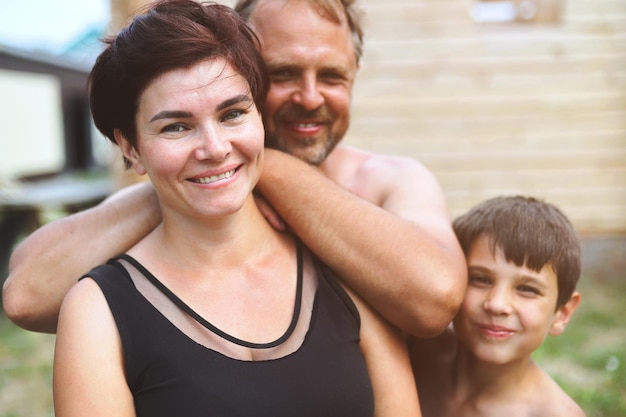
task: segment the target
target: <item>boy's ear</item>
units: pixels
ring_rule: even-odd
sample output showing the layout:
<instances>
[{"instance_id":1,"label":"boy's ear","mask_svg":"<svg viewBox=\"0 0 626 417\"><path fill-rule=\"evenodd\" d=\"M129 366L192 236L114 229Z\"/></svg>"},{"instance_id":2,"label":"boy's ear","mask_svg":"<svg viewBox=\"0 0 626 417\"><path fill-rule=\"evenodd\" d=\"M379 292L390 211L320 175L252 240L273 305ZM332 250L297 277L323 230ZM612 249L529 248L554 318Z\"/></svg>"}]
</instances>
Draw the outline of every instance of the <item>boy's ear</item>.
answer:
<instances>
[{"instance_id":1,"label":"boy's ear","mask_svg":"<svg viewBox=\"0 0 626 417\"><path fill-rule=\"evenodd\" d=\"M578 307L581 300L581 296L579 292L574 292L569 300L561 307L560 307L556 313L555 318L549 330L549 334L553 336L558 336L563 332L572 316L574 312Z\"/></svg>"},{"instance_id":2,"label":"boy's ear","mask_svg":"<svg viewBox=\"0 0 626 417\"><path fill-rule=\"evenodd\" d=\"M123 133L118 129L114 129L114 134L115 140L122 152L125 159L130 161L131 165L134 170L138 175L142 175L146 174L146 171L139 159L139 155L136 150L125 137Z\"/></svg>"}]
</instances>

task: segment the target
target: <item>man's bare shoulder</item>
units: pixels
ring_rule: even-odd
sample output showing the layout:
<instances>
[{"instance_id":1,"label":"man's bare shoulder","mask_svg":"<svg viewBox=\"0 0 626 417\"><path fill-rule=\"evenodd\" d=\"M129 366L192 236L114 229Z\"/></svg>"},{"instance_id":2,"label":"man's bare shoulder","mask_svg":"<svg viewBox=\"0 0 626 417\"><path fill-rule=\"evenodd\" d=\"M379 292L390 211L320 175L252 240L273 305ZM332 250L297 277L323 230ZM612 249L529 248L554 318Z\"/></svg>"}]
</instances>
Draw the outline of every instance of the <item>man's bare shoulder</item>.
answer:
<instances>
[{"instance_id":1,"label":"man's bare shoulder","mask_svg":"<svg viewBox=\"0 0 626 417\"><path fill-rule=\"evenodd\" d=\"M337 155L345 160L351 160L354 165L360 170L365 172L383 170L391 172L401 172L405 170L421 171L430 174L430 172L418 159L403 155L391 154L381 154L347 145L341 145L337 147Z\"/></svg>"},{"instance_id":2,"label":"man's bare shoulder","mask_svg":"<svg viewBox=\"0 0 626 417\"><path fill-rule=\"evenodd\" d=\"M371 201L384 199L389 192L404 188L408 191L418 188L423 193L440 193L441 189L439 184L434 175L419 160L409 157L400 155L380 154L346 145L340 145L332 152L327 161L324 169L330 177L338 183L352 192Z\"/></svg>"}]
</instances>

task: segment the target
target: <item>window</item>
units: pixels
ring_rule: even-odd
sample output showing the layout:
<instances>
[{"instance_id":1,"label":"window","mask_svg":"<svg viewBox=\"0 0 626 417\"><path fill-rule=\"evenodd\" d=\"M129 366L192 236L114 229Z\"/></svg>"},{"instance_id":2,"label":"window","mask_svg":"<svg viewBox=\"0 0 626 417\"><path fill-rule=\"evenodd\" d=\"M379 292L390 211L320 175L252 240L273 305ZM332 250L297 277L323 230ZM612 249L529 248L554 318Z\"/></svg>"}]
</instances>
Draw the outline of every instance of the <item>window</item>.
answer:
<instances>
[{"instance_id":1,"label":"window","mask_svg":"<svg viewBox=\"0 0 626 417\"><path fill-rule=\"evenodd\" d=\"M560 20L562 11L563 1L559 0L474 0L470 8L470 15L475 22L480 23L524 22L556 22Z\"/></svg>"}]
</instances>

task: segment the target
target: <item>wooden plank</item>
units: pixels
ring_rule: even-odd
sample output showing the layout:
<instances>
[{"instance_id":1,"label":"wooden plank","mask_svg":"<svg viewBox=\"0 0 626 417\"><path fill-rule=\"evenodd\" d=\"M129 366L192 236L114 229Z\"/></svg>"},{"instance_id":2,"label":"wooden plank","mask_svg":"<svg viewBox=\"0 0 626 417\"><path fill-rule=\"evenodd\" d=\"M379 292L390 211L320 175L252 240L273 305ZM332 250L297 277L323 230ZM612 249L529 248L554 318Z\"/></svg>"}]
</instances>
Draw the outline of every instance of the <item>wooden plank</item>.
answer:
<instances>
[{"instance_id":1,"label":"wooden plank","mask_svg":"<svg viewBox=\"0 0 626 417\"><path fill-rule=\"evenodd\" d=\"M443 99L458 96L467 96L496 95L500 96L525 95L544 95L573 93L580 92L613 93L617 88L626 91L626 64L623 70L615 67L615 73L611 70L591 72L586 74L548 74L534 73L475 77L463 76L455 74L438 74L428 77L417 77L400 79L391 77L375 76L364 71L367 80L359 80L354 95L360 97L374 97L387 95L394 96L413 96ZM362 87L362 83L368 84Z\"/></svg>"},{"instance_id":2,"label":"wooden plank","mask_svg":"<svg viewBox=\"0 0 626 417\"><path fill-rule=\"evenodd\" d=\"M597 135L600 137L606 131L616 132L619 141L626 142L626 110L621 112L613 112L580 114L566 122L559 118L533 117L519 117L515 116L495 118L490 117L469 119L465 118L454 119L445 114L438 118L419 119L415 118L401 119L389 115L366 118L354 117L346 139L347 142L381 152L400 153L408 152L420 145L419 141L430 141L434 144L440 142L447 149L458 147L462 149L467 146L489 146L501 140L515 141L519 142L554 135L565 139L579 137L589 141Z\"/></svg>"},{"instance_id":3,"label":"wooden plank","mask_svg":"<svg viewBox=\"0 0 626 417\"><path fill-rule=\"evenodd\" d=\"M608 54L552 56L545 55L512 57L473 57L469 58L449 57L427 57L413 58L401 57L395 60L380 61L363 63L362 71L359 75L361 80L365 78L378 78L385 77L409 80L419 78L434 78L444 76L452 76L470 78L479 80L487 81L493 77L502 76L524 76L530 74L554 75L567 74L582 75L599 72L622 73L626 60L626 51L620 53Z\"/></svg>"},{"instance_id":4,"label":"wooden plank","mask_svg":"<svg viewBox=\"0 0 626 417\"><path fill-rule=\"evenodd\" d=\"M476 25L491 26L508 24L527 25L537 24L535 22L487 23L476 22L472 19L470 10L475 2L471 1L438 1L426 2L422 1L400 2L396 1L378 3L369 1L363 3L364 17L368 27L390 23L418 23L438 21L466 21ZM626 13L626 8L623 1L616 0L614 1L596 1L568 2L561 10L560 20L565 21L577 18L586 18L600 16L617 16Z\"/></svg>"},{"instance_id":5,"label":"wooden plank","mask_svg":"<svg viewBox=\"0 0 626 417\"><path fill-rule=\"evenodd\" d=\"M479 25L468 19L429 21L424 22L415 20L406 22L387 21L379 22L374 26L366 26L368 39L377 39L383 41L388 41L410 39L441 39L465 37L472 37L477 35L497 37L512 33L562 33L563 35L574 34L583 35L581 34L611 36L624 34L625 28L626 13L607 16L599 16L595 18L582 19L576 18L569 19L558 24L523 24Z\"/></svg>"},{"instance_id":6,"label":"wooden plank","mask_svg":"<svg viewBox=\"0 0 626 417\"><path fill-rule=\"evenodd\" d=\"M461 130L457 132L429 132L427 128L419 131L404 131L400 134L384 134L368 136L367 147L374 147L379 143L379 151L388 151L392 149L404 149L403 153L412 150L417 154L437 152L468 152L474 149L488 149L500 152L514 152L521 151L556 152L564 149L577 150L596 150L600 152L610 153L626 149L626 127L620 131L594 131L592 135L578 131L560 131L550 134L540 131L531 131L524 134L520 133L504 135L501 129L497 127L486 129L480 136Z\"/></svg>"},{"instance_id":7,"label":"wooden plank","mask_svg":"<svg viewBox=\"0 0 626 417\"><path fill-rule=\"evenodd\" d=\"M515 95L463 96L444 98L388 96L368 97L360 97L353 106L355 112L364 117L372 116L383 112L398 118L432 119L451 118L491 118L512 116L517 117L560 118L565 125L568 120L581 114L591 112L606 112L623 106L626 101L626 91L617 92L556 94L548 95Z\"/></svg>"},{"instance_id":8,"label":"wooden plank","mask_svg":"<svg viewBox=\"0 0 626 417\"><path fill-rule=\"evenodd\" d=\"M597 188L599 187L579 188L574 187L570 188L563 187L550 189L526 187L514 184L507 184L500 187L482 187L478 193L474 193L471 189L445 189L447 198L453 208L452 211L458 213L487 198L502 195L527 195L554 201L558 201L561 206L576 207L577 211L591 217L598 218L605 214L601 212L595 213L593 208L600 206L607 208L626 208L626 188L613 187ZM610 211L618 212L613 209L606 209Z\"/></svg>"},{"instance_id":9,"label":"wooden plank","mask_svg":"<svg viewBox=\"0 0 626 417\"><path fill-rule=\"evenodd\" d=\"M449 190L464 189L471 189L477 186L488 188L496 188L518 187L549 190L556 189L574 189L579 190L597 188L607 189L610 185L613 189L624 189L626 185L624 181L626 177L626 167L600 169L589 168L573 169L552 169L538 170L531 164L523 170L515 171L505 171L484 169L479 171L465 171L460 176L458 172L451 172L447 170L437 170L437 177Z\"/></svg>"},{"instance_id":10,"label":"wooden plank","mask_svg":"<svg viewBox=\"0 0 626 417\"><path fill-rule=\"evenodd\" d=\"M525 188L513 185L505 186L506 187L481 188L478 193L460 189L456 190L446 189L445 193L451 207L450 212L454 214L463 212L479 202L492 197L506 195L527 195L556 202L563 207L574 207L578 213L584 213L588 217L597 219L602 217L606 212L611 211L617 214L616 208L626 208L624 189L611 188L607 190L601 189L597 191L595 187L588 189L567 189L563 188L553 189L539 189ZM605 212L594 212L598 206L605 207ZM607 196L615 196L611 201L603 198Z\"/></svg>"},{"instance_id":11,"label":"wooden plank","mask_svg":"<svg viewBox=\"0 0 626 417\"><path fill-rule=\"evenodd\" d=\"M428 39L421 38L397 40L392 41L388 40L366 39L364 47L364 62L374 62L404 60L412 58L429 57L437 59L446 58L498 58L532 56L547 56L555 58L566 56L588 56L612 54L623 54L626 44L626 32L614 35L607 43L606 37L598 36L570 34L566 35L560 32L550 31L545 33L524 31L517 33L503 33L497 37L486 35L475 34L471 36Z\"/></svg>"},{"instance_id":12,"label":"wooden plank","mask_svg":"<svg viewBox=\"0 0 626 417\"><path fill-rule=\"evenodd\" d=\"M523 172L530 167L534 170L566 170L576 167L581 170L588 169L624 169L626 158L626 149L616 151L609 153L600 151L580 150L566 150L550 152L532 151L497 152L477 148L474 152L455 152L451 151L439 153L421 153L419 159L434 170L440 172L457 173L461 175L469 171L477 172L486 170Z\"/></svg>"}]
</instances>

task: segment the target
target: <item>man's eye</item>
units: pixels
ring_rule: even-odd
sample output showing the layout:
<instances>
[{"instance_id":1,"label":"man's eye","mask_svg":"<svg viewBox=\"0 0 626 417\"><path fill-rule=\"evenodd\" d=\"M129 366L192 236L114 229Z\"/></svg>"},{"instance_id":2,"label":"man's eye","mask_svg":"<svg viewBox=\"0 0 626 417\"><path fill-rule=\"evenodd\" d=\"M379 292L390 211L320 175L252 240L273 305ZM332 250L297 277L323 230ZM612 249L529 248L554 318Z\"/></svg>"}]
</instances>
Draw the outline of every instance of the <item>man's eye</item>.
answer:
<instances>
[{"instance_id":1,"label":"man's eye","mask_svg":"<svg viewBox=\"0 0 626 417\"><path fill-rule=\"evenodd\" d=\"M341 82L345 81L346 78L341 74L333 72L326 72L328 73L323 73L319 75L319 78L328 82L338 83Z\"/></svg>"},{"instance_id":2,"label":"man's eye","mask_svg":"<svg viewBox=\"0 0 626 417\"><path fill-rule=\"evenodd\" d=\"M291 79L295 77L295 72L291 70L285 69L281 70L270 71L270 76L271 80L276 81L286 80Z\"/></svg>"}]
</instances>

